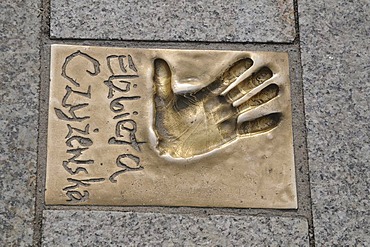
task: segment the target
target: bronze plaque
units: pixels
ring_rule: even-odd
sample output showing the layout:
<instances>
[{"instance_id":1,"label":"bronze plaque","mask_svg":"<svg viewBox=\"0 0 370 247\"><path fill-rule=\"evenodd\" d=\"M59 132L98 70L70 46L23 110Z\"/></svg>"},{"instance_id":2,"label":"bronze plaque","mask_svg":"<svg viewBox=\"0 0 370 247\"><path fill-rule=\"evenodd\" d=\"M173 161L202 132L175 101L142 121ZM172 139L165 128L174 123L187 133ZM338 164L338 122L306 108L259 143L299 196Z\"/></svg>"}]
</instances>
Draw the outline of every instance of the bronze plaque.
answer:
<instances>
[{"instance_id":1,"label":"bronze plaque","mask_svg":"<svg viewBox=\"0 0 370 247\"><path fill-rule=\"evenodd\" d=\"M238 51L146 49L53 45L51 49L51 73L48 130L46 189L46 203L50 205L138 205L261 208L297 208L297 202L292 135L292 122L288 54L281 52L260 52Z\"/></svg>"}]
</instances>

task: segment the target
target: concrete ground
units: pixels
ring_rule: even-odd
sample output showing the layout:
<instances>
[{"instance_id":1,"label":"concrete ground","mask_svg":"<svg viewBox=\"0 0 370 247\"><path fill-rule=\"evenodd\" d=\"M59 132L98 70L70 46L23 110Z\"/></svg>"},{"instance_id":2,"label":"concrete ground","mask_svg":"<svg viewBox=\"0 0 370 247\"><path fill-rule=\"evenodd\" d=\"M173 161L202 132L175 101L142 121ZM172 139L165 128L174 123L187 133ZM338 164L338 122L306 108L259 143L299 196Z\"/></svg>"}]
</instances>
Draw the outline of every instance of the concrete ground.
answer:
<instances>
[{"instance_id":1,"label":"concrete ground","mask_svg":"<svg viewBox=\"0 0 370 247\"><path fill-rule=\"evenodd\" d=\"M302 246L369 246L370 140L369 90L370 86L370 0L340 0L335 1L303 0L198 1L150 0L146 1L36 0L3 0L0 4L1 29L0 33L2 58L0 62L0 133L0 246ZM52 206L44 204L45 151L49 73L50 44L66 44L127 47L288 51L291 63L293 122L299 209L295 210L278 210L172 207L104 207Z\"/></svg>"}]
</instances>

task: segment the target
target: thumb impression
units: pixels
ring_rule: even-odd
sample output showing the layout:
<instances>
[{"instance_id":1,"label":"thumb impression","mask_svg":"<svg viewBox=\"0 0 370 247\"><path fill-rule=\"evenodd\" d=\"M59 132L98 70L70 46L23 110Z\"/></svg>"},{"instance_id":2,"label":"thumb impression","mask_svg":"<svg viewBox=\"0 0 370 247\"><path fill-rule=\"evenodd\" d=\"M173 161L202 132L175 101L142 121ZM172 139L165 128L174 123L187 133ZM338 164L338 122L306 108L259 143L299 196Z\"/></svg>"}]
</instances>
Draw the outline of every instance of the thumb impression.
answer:
<instances>
[{"instance_id":1,"label":"thumb impression","mask_svg":"<svg viewBox=\"0 0 370 247\"><path fill-rule=\"evenodd\" d=\"M167 63L167 62L162 59L156 59L154 62L154 76L153 78L156 89L156 94L160 102L157 103L162 104L164 104L161 106L164 106L168 104L172 99L173 98L173 94L171 84L171 71Z\"/></svg>"}]
</instances>

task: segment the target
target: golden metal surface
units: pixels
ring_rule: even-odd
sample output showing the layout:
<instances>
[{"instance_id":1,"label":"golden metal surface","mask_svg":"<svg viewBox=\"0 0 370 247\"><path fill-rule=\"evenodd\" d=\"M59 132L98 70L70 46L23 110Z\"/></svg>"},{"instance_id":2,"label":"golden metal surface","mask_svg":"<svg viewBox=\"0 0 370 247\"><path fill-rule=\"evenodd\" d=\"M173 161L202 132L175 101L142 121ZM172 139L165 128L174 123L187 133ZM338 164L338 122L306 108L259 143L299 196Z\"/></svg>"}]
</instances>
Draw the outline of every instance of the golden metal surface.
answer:
<instances>
[{"instance_id":1,"label":"golden metal surface","mask_svg":"<svg viewBox=\"0 0 370 247\"><path fill-rule=\"evenodd\" d=\"M53 45L51 49L51 75L47 153L46 204L81 205L149 205L223 207L297 208L297 201L292 136L292 123L287 53L267 52L183 50L135 49L77 46Z\"/></svg>"}]
</instances>

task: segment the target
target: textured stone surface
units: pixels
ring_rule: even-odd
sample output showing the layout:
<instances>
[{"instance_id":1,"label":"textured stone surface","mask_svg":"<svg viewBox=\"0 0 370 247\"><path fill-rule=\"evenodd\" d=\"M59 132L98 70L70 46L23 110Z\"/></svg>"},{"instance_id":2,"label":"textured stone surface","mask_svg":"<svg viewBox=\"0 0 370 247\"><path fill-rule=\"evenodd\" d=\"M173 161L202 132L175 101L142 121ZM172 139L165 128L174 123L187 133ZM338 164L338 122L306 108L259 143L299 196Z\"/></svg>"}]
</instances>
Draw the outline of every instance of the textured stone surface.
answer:
<instances>
[{"instance_id":1,"label":"textured stone surface","mask_svg":"<svg viewBox=\"0 0 370 247\"><path fill-rule=\"evenodd\" d=\"M173 0L167 1L161 0L139 1L135 0L123 1L115 1L107 0L97 1L87 0L71 2L67 0L51 0L51 36L57 38L107 39L142 40L189 41L224 41L243 42L248 41L267 42L271 41L278 42L292 42L295 37L295 26L293 6L293 0L280 0L226 1L218 0L210 2L204 0L198 1L177 1Z\"/></svg>"},{"instance_id":2,"label":"textured stone surface","mask_svg":"<svg viewBox=\"0 0 370 247\"><path fill-rule=\"evenodd\" d=\"M5 0L0 3L0 20L1 24L0 41L0 49L2 56L0 63L0 131L2 137L0 141L0 246L28 246L32 245L33 225L36 160L37 138L39 68L39 53L38 49L40 28L39 9L39 1L15 1Z\"/></svg>"},{"instance_id":3,"label":"textured stone surface","mask_svg":"<svg viewBox=\"0 0 370 247\"><path fill-rule=\"evenodd\" d=\"M370 245L370 234L369 230L370 222L369 210L370 180L369 166L370 162L370 134L369 93L370 83L369 72L370 2L366 0L352 1L333 1L305 0L299 2L304 88L306 113L313 207L315 238L318 247L327 244L349 246L363 246Z\"/></svg>"},{"instance_id":4,"label":"textured stone surface","mask_svg":"<svg viewBox=\"0 0 370 247\"><path fill-rule=\"evenodd\" d=\"M308 228L306 220L301 218L293 218L273 217L269 218L248 216L204 216L150 213L133 213L94 211L89 212L77 211L56 211L46 210L44 215L43 246L159 246L258 246L262 245L277 246L308 246Z\"/></svg>"}]
</instances>

